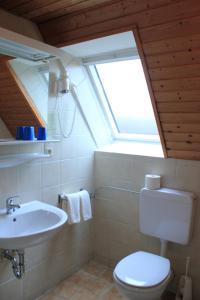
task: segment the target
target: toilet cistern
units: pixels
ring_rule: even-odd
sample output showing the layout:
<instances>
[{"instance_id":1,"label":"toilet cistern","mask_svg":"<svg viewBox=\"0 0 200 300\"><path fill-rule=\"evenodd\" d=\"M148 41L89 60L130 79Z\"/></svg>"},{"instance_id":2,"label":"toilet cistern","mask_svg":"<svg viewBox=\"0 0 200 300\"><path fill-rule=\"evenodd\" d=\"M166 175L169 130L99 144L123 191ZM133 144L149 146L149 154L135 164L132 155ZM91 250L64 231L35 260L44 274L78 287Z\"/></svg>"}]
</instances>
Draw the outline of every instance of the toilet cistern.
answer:
<instances>
[{"instance_id":1,"label":"toilet cistern","mask_svg":"<svg viewBox=\"0 0 200 300\"><path fill-rule=\"evenodd\" d=\"M139 228L141 233L161 239L161 255L157 255L143 251L139 251L131 254L119 261L114 270L113 274L114 280L121 293L131 300L160 300L162 295L171 279L172 270L171 269L170 260L164 257L166 253L167 242L169 241L185 245L189 242L191 235L194 195L191 193L165 188L154 190L143 188L140 193L139 208Z\"/></svg>"},{"instance_id":2,"label":"toilet cistern","mask_svg":"<svg viewBox=\"0 0 200 300\"><path fill-rule=\"evenodd\" d=\"M150 190L143 188L140 193L139 210L139 220L140 232L147 235L159 238L160 240L173 242L184 245L188 244L191 236L192 222L193 208L194 196L192 193L171 189L166 188L162 188L158 190ZM165 241L162 244L162 251L165 251L166 245Z\"/></svg>"}]
</instances>

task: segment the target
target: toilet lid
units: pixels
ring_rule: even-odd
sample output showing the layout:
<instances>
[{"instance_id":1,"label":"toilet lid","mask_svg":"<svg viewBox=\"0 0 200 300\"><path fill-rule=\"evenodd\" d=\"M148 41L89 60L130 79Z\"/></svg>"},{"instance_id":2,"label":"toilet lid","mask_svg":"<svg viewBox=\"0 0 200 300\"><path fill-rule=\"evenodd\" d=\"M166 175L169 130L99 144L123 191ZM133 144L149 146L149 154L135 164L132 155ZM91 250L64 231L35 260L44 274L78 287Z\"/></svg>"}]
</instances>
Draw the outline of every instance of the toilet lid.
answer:
<instances>
[{"instance_id":1,"label":"toilet lid","mask_svg":"<svg viewBox=\"0 0 200 300\"><path fill-rule=\"evenodd\" d=\"M119 262L115 268L114 273L119 280L126 284L133 286L146 288L155 286L162 282L168 275L170 270L170 261L163 257L142 251L138 251L126 257Z\"/></svg>"}]
</instances>

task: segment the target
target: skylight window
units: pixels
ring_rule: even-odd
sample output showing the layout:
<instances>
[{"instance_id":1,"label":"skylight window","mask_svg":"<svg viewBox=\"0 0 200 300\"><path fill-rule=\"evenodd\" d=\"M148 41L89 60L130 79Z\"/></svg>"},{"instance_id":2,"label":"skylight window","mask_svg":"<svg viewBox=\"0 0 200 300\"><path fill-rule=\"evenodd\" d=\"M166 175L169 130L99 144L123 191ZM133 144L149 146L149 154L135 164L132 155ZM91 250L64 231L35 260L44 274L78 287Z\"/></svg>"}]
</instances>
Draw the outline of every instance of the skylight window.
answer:
<instances>
[{"instance_id":1,"label":"skylight window","mask_svg":"<svg viewBox=\"0 0 200 300\"><path fill-rule=\"evenodd\" d=\"M134 30L119 33L111 35L69 46L62 48L67 52L80 58L87 71L98 100L108 124L110 127L114 142L118 143L119 139L126 143L127 141L146 142L153 142L160 146L160 141L151 101L140 57L138 48L134 34L138 32L135 28Z\"/></svg>"},{"instance_id":2,"label":"skylight window","mask_svg":"<svg viewBox=\"0 0 200 300\"><path fill-rule=\"evenodd\" d=\"M140 58L134 56L133 58L112 60L108 62L99 62L89 65L90 76L91 76L99 96L102 105L113 133L114 138L121 139L143 140L154 142L158 142L159 140L158 132L153 111L150 97Z\"/></svg>"}]
</instances>

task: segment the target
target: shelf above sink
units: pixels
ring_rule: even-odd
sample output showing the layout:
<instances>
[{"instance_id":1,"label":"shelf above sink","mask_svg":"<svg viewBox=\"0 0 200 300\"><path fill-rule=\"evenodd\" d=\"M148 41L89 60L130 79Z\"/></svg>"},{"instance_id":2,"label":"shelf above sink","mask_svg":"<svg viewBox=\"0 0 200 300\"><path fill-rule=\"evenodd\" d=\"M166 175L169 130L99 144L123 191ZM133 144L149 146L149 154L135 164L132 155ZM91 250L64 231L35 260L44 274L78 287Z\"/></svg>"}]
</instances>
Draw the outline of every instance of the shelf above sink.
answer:
<instances>
[{"instance_id":1,"label":"shelf above sink","mask_svg":"<svg viewBox=\"0 0 200 300\"><path fill-rule=\"evenodd\" d=\"M22 153L18 154L14 154L4 155L0 155L0 169L4 168L8 168L17 166L31 161L35 159L44 158L50 157L52 155L41 153Z\"/></svg>"},{"instance_id":2,"label":"shelf above sink","mask_svg":"<svg viewBox=\"0 0 200 300\"><path fill-rule=\"evenodd\" d=\"M46 143L59 142L60 140L55 139L39 140L22 140L6 139L0 139L0 146L3 145L1 146L10 145L18 145L31 144L42 143Z\"/></svg>"}]
</instances>

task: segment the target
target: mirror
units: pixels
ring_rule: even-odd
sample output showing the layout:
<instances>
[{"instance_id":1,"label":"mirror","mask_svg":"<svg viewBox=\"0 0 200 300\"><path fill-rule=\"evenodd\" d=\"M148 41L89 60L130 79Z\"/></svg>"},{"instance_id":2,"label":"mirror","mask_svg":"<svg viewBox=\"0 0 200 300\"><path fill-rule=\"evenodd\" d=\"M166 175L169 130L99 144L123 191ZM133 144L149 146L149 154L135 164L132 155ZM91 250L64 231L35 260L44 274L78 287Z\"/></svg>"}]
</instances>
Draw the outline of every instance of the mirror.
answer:
<instances>
[{"instance_id":1,"label":"mirror","mask_svg":"<svg viewBox=\"0 0 200 300\"><path fill-rule=\"evenodd\" d=\"M48 63L42 62L36 63L28 61L23 59L17 58L18 59L13 59L9 61L9 63L15 73L27 92L30 97L29 100L32 100L32 103L35 107L43 120L45 124L47 124L48 108L48 86L49 72L49 68Z\"/></svg>"},{"instance_id":2,"label":"mirror","mask_svg":"<svg viewBox=\"0 0 200 300\"><path fill-rule=\"evenodd\" d=\"M24 36L0 27L0 139L15 136L16 126L34 126L35 128L43 126L47 127L48 111L48 92L49 94L48 79L49 75L48 64L54 58L59 59L67 65L71 59L71 56L59 49L44 43Z\"/></svg>"},{"instance_id":3,"label":"mirror","mask_svg":"<svg viewBox=\"0 0 200 300\"><path fill-rule=\"evenodd\" d=\"M37 134L37 127L43 126L47 127L48 108L48 80L49 74L48 63L44 62L34 62L20 58L8 59L9 57L1 56L0 67L0 116L1 120L0 125L0 139L5 138L15 137L16 126L35 126L35 134Z\"/></svg>"}]
</instances>

